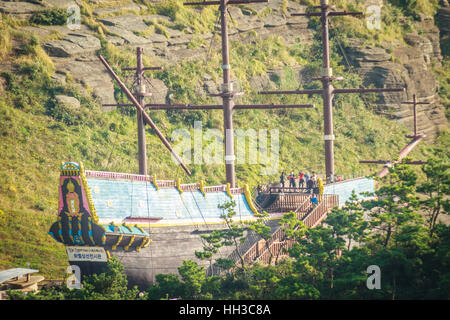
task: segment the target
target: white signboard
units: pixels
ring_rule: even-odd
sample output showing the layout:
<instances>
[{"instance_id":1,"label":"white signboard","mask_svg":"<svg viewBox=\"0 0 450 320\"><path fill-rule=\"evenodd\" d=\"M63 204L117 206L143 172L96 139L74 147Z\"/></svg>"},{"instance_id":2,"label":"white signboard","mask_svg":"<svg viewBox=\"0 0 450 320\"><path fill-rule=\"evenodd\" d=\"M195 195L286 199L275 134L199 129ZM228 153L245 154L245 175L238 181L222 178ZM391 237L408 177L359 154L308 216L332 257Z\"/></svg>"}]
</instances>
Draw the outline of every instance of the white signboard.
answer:
<instances>
[{"instance_id":1,"label":"white signboard","mask_svg":"<svg viewBox=\"0 0 450 320\"><path fill-rule=\"evenodd\" d=\"M102 262L107 262L107 255L103 247L89 247L71 246L67 246L66 249L69 259L69 261L81 261Z\"/></svg>"}]
</instances>

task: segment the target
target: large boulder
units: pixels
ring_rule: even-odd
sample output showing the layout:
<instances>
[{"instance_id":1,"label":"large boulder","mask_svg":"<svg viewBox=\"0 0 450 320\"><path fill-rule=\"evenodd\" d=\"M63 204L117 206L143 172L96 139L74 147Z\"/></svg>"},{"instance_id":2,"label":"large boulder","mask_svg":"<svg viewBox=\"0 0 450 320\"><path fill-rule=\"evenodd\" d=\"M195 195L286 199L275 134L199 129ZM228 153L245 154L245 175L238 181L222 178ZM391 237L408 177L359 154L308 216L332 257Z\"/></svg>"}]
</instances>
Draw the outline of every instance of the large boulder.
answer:
<instances>
[{"instance_id":1,"label":"large boulder","mask_svg":"<svg viewBox=\"0 0 450 320\"><path fill-rule=\"evenodd\" d=\"M75 81L80 82L86 87L92 89L92 94L103 104L112 104L116 103L114 96L114 89L113 82L108 72L95 56L93 56L82 59L74 60L55 65L60 72L69 73ZM111 108L102 108L105 110L111 110Z\"/></svg>"},{"instance_id":2,"label":"large boulder","mask_svg":"<svg viewBox=\"0 0 450 320\"><path fill-rule=\"evenodd\" d=\"M31 17L33 13L39 12L43 11L47 9L43 4L39 4L27 2L18 2L0 1L0 12L3 13L9 14L16 18L23 19L27 19Z\"/></svg>"},{"instance_id":3,"label":"large boulder","mask_svg":"<svg viewBox=\"0 0 450 320\"><path fill-rule=\"evenodd\" d=\"M79 100L73 97L68 96L64 95L56 95L55 98L58 103L70 108L73 109L77 110L80 109L80 105L81 107Z\"/></svg>"},{"instance_id":4,"label":"large boulder","mask_svg":"<svg viewBox=\"0 0 450 320\"><path fill-rule=\"evenodd\" d=\"M147 87L147 91L152 93L152 95L148 100L149 103L166 103L167 93L168 95L168 89L167 87L162 80L150 78L151 79L148 79Z\"/></svg>"},{"instance_id":5,"label":"large boulder","mask_svg":"<svg viewBox=\"0 0 450 320\"><path fill-rule=\"evenodd\" d=\"M117 45L119 45L123 42L117 40L119 37L123 39L126 44L133 45L141 45L148 44L152 42L152 40L149 36L149 38L142 37L137 35L131 31L123 28L121 27L110 25L112 26L107 26L106 28L115 35L113 38L109 37L108 40ZM160 37L164 38L164 41L166 41L165 37L160 35L157 35L158 40L162 40L158 38Z\"/></svg>"},{"instance_id":6,"label":"large boulder","mask_svg":"<svg viewBox=\"0 0 450 320\"><path fill-rule=\"evenodd\" d=\"M124 15L106 18L99 19L106 27L111 26L121 28L133 32L140 32L144 31L148 29L148 25L144 23L144 21L142 17L132 14Z\"/></svg>"},{"instance_id":7,"label":"large boulder","mask_svg":"<svg viewBox=\"0 0 450 320\"><path fill-rule=\"evenodd\" d=\"M99 39L93 36L87 34L79 33L68 33L63 39L51 41L43 44L43 47L47 52L50 56L59 57L75 57L79 55L94 52L102 47Z\"/></svg>"},{"instance_id":8,"label":"large boulder","mask_svg":"<svg viewBox=\"0 0 450 320\"><path fill-rule=\"evenodd\" d=\"M93 14L97 16L101 16L115 14L116 12L131 11L139 12L141 8L140 7L140 6L135 3L128 3L130 4L126 4L117 6L107 7L103 7L97 8L93 10Z\"/></svg>"}]
</instances>

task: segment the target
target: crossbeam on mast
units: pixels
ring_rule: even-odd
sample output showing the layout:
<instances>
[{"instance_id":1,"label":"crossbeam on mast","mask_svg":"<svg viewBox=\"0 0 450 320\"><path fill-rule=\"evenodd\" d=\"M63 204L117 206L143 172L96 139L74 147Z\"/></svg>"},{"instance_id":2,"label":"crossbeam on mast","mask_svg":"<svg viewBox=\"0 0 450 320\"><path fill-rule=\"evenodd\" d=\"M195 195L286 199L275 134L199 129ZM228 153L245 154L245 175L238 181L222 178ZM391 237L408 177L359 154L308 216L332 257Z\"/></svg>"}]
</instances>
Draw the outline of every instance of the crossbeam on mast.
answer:
<instances>
[{"instance_id":1,"label":"crossbeam on mast","mask_svg":"<svg viewBox=\"0 0 450 320\"><path fill-rule=\"evenodd\" d=\"M405 88L341 88L343 89L337 88L332 88L331 91L332 94L353 93L369 93L392 92L402 92L406 91ZM300 94L298 95L305 94L307 95L312 94L322 94L324 89L307 89L303 90L299 90L277 91L261 91L257 93L265 95L276 94Z\"/></svg>"},{"instance_id":2,"label":"crossbeam on mast","mask_svg":"<svg viewBox=\"0 0 450 320\"><path fill-rule=\"evenodd\" d=\"M224 3L228 5L238 4L242 4L259 3L266 3L270 1L268 0L229 0ZM190 6L194 6L213 5L221 5L222 3L222 1L204 1L200 2L187 2L183 3L183 5Z\"/></svg>"},{"instance_id":3,"label":"crossbeam on mast","mask_svg":"<svg viewBox=\"0 0 450 320\"><path fill-rule=\"evenodd\" d=\"M173 104L145 104L145 107L154 110L223 110L223 105L195 105ZM312 104L299 105L277 104L265 104L245 105L237 104L233 106L233 110L252 109L266 109L305 108L313 108L316 107ZM103 106L115 106L128 107L135 106L132 104L103 104Z\"/></svg>"}]
</instances>

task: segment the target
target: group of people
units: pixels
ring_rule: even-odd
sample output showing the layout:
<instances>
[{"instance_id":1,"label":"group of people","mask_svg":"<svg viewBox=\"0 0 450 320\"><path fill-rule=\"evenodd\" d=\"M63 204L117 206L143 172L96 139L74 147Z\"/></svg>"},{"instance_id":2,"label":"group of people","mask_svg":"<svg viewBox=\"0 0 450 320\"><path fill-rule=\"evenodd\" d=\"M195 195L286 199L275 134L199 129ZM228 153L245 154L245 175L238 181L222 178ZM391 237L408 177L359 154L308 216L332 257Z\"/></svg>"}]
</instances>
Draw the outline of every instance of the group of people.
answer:
<instances>
[{"instance_id":1,"label":"group of people","mask_svg":"<svg viewBox=\"0 0 450 320\"><path fill-rule=\"evenodd\" d=\"M289 180L289 188L297 188L296 180L298 180L298 188L306 189L306 193L310 193L311 195L310 200L313 206L318 206L318 199L317 195L321 194L320 187L321 185L323 193L323 185L320 180L317 176L314 170L310 176L308 172L301 172L297 175L292 171L290 175L286 176L285 172L282 172L280 178L280 183L284 189L286 180Z\"/></svg>"},{"instance_id":2,"label":"group of people","mask_svg":"<svg viewBox=\"0 0 450 320\"><path fill-rule=\"evenodd\" d=\"M285 183L287 179L289 182L289 188L302 188L306 189L308 193L312 192L313 190L316 194L315 189L318 188L318 178L314 170L310 176L309 173L305 172L305 173L301 172L297 175L292 172L291 173L290 175L286 176L285 172L282 172L281 176L280 177L280 182L283 188L285 187ZM298 179L298 187L297 184L296 179L297 181Z\"/></svg>"}]
</instances>

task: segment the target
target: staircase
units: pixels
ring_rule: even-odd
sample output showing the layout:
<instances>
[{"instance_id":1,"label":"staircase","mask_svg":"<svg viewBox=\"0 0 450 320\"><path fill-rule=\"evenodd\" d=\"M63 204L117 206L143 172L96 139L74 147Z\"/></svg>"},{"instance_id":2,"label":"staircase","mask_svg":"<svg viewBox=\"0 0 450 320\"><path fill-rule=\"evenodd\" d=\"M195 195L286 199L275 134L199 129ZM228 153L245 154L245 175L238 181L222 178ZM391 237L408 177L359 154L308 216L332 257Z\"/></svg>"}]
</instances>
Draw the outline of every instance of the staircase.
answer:
<instances>
[{"instance_id":1,"label":"staircase","mask_svg":"<svg viewBox=\"0 0 450 320\"><path fill-rule=\"evenodd\" d=\"M272 237L266 241L253 231L249 231L246 241L239 247L239 252L243 252L244 262L249 263L259 261L265 264L273 263L281 257L287 255L284 249L288 249L294 244L293 240L287 239L283 229L279 226L278 221L266 221L266 225L271 226ZM297 219L301 220L308 227L315 227L324 219L332 208L339 205L338 195L323 195L317 207L313 207L308 196L305 197L301 203L292 210L283 211L286 212L293 211L296 215ZM235 250L229 257L239 263L239 256Z\"/></svg>"}]
</instances>

